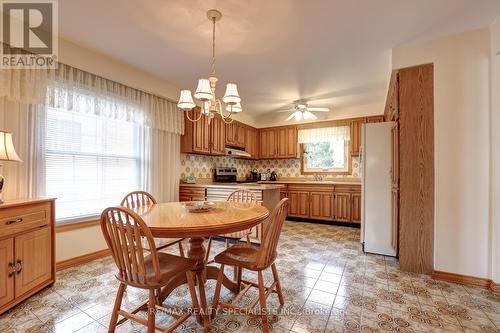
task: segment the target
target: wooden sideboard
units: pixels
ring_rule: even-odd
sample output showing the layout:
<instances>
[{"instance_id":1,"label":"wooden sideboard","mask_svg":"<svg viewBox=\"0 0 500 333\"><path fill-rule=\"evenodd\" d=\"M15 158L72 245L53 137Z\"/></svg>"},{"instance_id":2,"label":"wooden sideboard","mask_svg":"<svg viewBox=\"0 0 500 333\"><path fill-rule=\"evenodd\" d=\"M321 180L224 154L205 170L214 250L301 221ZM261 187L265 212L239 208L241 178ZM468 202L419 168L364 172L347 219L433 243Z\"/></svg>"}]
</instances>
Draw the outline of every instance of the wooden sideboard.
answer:
<instances>
[{"instance_id":1,"label":"wooden sideboard","mask_svg":"<svg viewBox=\"0 0 500 333\"><path fill-rule=\"evenodd\" d=\"M0 314L6 311L27 298L55 282L55 199L30 199L9 201L0 205Z\"/></svg>"}]
</instances>

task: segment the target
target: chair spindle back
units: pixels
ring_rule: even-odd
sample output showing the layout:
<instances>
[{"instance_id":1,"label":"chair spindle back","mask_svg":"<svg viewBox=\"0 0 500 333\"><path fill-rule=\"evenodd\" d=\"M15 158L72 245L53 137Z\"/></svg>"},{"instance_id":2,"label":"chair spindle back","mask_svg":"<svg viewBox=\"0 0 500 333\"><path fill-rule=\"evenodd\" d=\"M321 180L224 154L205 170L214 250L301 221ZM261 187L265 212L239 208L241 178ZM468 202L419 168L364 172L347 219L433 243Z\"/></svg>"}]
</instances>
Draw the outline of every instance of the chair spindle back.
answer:
<instances>
[{"instance_id":1,"label":"chair spindle back","mask_svg":"<svg viewBox=\"0 0 500 333\"><path fill-rule=\"evenodd\" d=\"M259 264L263 266L267 266L271 264L277 247L281 232L283 224L287 215L287 213L289 202L289 198L283 198L277 205L272 212L268 220L263 223L263 231L261 243L259 249Z\"/></svg>"},{"instance_id":2,"label":"chair spindle back","mask_svg":"<svg viewBox=\"0 0 500 333\"><path fill-rule=\"evenodd\" d=\"M129 193L125 196L120 204L121 206L133 209L135 208L156 204L157 200L153 197L153 195L147 192L143 191L134 191Z\"/></svg>"},{"instance_id":3,"label":"chair spindle back","mask_svg":"<svg viewBox=\"0 0 500 333\"><path fill-rule=\"evenodd\" d=\"M143 245L143 238L145 238L149 247L150 258L154 272L157 281L160 281L160 269L157 251L155 246L153 237L149 229L140 216L127 207L111 207L104 210L102 214L100 223L103 234L108 246L112 252L113 257L119 271L119 275L124 281L139 284L147 284L147 274L145 260L145 253Z\"/></svg>"},{"instance_id":4,"label":"chair spindle back","mask_svg":"<svg viewBox=\"0 0 500 333\"><path fill-rule=\"evenodd\" d=\"M241 190L237 190L231 193L227 199L227 201L229 201L247 203L257 202L256 195L252 192L250 190L242 189Z\"/></svg>"}]
</instances>

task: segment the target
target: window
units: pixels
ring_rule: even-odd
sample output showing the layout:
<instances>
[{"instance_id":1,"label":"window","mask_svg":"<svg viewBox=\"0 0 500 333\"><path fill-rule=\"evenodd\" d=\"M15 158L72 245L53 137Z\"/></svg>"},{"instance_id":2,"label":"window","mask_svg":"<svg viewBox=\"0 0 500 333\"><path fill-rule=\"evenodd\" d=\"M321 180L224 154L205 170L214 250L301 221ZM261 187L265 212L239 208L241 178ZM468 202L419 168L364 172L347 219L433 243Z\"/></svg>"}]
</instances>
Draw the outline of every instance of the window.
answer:
<instances>
[{"instance_id":1,"label":"window","mask_svg":"<svg viewBox=\"0 0 500 333\"><path fill-rule=\"evenodd\" d=\"M350 168L349 161L349 148L350 128L347 126L341 126L337 127L299 130L299 143L301 144L302 156L302 173L348 173Z\"/></svg>"},{"instance_id":2,"label":"window","mask_svg":"<svg viewBox=\"0 0 500 333\"><path fill-rule=\"evenodd\" d=\"M126 193L134 189L140 188L141 162L139 144L139 126L130 122L55 109L47 108L45 124L45 191L48 196L57 197L57 208L56 212L58 221L82 218L99 215L105 207L117 205Z\"/></svg>"}]
</instances>

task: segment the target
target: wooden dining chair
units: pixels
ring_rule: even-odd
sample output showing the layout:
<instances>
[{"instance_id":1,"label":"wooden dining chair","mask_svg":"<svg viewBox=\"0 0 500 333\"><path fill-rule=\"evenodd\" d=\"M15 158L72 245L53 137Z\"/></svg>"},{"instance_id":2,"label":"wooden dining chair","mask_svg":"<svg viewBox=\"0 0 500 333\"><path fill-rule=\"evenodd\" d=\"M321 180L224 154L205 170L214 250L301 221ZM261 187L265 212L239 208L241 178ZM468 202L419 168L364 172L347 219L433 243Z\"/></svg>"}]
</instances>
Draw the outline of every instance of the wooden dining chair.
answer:
<instances>
[{"instance_id":1,"label":"wooden dining chair","mask_svg":"<svg viewBox=\"0 0 500 333\"><path fill-rule=\"evenodd\" d=\"M127 208L134 209L152 205L157 204L157 200L155 199L153 195L145 191L134 191L127 194L122 200L120 205ZM182 257L185 257L183 246L182 244L183 238L164 238L160 239L156 238L155 241L155 246L157 250L161 250L174 245L178 243L179 252ZM148 245L149 244L145 243L143 248L147 251L149 251Z\"/></svg>"},{"instance_id":2,"label":"wooden dining chair","mask_svg":"<svg viewBox=\"0 0 500 333\"><path fill-rule=\"evenodd\" d=\"M224 239L226 244L226 249L230 247L231 242L238 244L241 240L241 239L246 238L246 241L249 245L251 243L250 236L252 229L248 229L239 232L231 233L215 236L215 237ZM256 195L251 191L244 189L233 191L228 197L227 201L239 202L248 203L257 202ZM205 260L207 263L211 263L208 260L210 255L210 251L212 243L212 237L210 237L208 242ZM234 266L234 279L237 280L238 272L238 268Z\"/></svg>"},{"instance_id":3,"label":"wooden dining chair","mask_svg":"<svg viewBox=\"0 0 500 333\"><path fill-rule=\"evenodd\" d=\"M269 332L269 326L266 311L266 299L272 293L277 293L281 305L284 305L284 299L276 266L274 262L277 256L276 250L284 221L286 217L288 205L288 198L284 198L278 204L273 211L269 219L263 223L263 237L259 247L254 247L250 244L235 245L227 249L215 257L215 262L221 264L216 286L212 309L212 318L215 317L218 307L228 308L234 310L238 313L261 317L262 321L262 328L263 332ZM238 282L246 286L230 303L219 303L219 299L224 275L224 267L227 265L236 266L242 269L246 269L258 272L258 283L242 280L240 275ZM259 296L252 302L248 308L243 308L236 305L241 298L246 294L251 287L259 288ZM274 281L270 287L264 286L263 271L271 266ZM253 308L260 302L260 311L256 312Z\"/></svg>"},{"instance_id":4,"label":"wooden dining chair","mask_svg":"<svg viewBox=\"0 0 500 333\"><path fill-rule=\"evenodd\" d=\"M189 311L185 314L178 316L173 324L167 328L155 324L155 310L165 310L158 301L160 291L171 279L179 274L186 274L189 288L192 299L192 304L195 308L199 308L195 290L193 277L191 271L196 265L196 261L191 259L181 257L157 251L154 245L154 239L149 229L140 216L130 209L125 207L109 207L102 212L100 223L102 232L118 269L116 276L120 283L117 293L109 326L109 332L115 332L119 314L124 318L119 323L131 320L147 326L147 333L153 333L156 328L166 332L171 332L182 323L187 320L193 311ZM123 295L127 286L149 290L149 298L147 304L147 320L137 315L139 308L131 312L124 311L121 307ZM149 245L149 251L145 252L143 245L143 237Z\"/></svg>"}]
</instances>

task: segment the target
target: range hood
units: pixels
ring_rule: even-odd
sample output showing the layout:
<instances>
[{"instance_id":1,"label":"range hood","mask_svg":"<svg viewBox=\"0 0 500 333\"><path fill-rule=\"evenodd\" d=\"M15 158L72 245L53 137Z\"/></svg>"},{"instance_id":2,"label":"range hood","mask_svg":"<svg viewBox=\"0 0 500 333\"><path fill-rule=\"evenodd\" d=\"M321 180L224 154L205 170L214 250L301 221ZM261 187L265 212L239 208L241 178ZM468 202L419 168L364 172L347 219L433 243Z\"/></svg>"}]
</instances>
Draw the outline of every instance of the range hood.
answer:
<instances>
[{"instance_id":1,"label":"range hood","mask_svg":"<svg viewBox=\"0 0 500 333\"><path fill-rule=\"evenodd\" d=\"M225 148L225 150L226 156L241 157L251 157L251 155L245 151L243 150L232 148Z\"/></svg>"}]
</instances>

